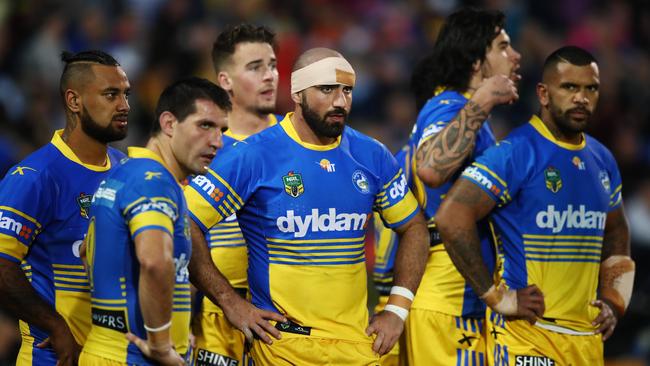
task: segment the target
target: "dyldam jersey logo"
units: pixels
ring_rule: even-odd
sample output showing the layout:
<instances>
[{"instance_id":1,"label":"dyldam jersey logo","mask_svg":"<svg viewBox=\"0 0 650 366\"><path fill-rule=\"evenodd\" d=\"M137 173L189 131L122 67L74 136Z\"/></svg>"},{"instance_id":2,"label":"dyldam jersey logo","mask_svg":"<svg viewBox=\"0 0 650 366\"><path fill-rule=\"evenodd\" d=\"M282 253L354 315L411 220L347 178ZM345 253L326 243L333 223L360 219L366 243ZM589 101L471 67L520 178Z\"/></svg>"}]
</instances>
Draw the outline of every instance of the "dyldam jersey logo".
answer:
<instances>
[{"instance_id":1,"label":"dyldam jersey logo","mask_svg":"<svg viewBox=\"0 0 650 366\"><path fill-rule=\"evenodd\" d=\"M361 230L365 229L368 218L368 214L362 213L337 213L336 208L329 208L327 212L322 214L321 214L317 208L311 210L311 214L304 216L296 216L293 210L288 210L285 216L277 217L276 224L279 230L284 233L293 233L296 238L304 238L308 231L313 232L345 231L356 230Z\"/></svg>"},{"instance_id":2,"label":"dyldam jersey logo","mask_svg":"<svg viewBox=\"0 0 650 366\"><path fill-rule=\"evenodd\" d=\"M536 223L539 228L546 229L552 229L552 233L558 233L565 229L597 229L604 230L607 214L606 212L587 210L585 205L580 205L575 210L573 205L569 204L566 210L562 210L556 209L555 205L548 205L546 211L539 211L536 216Z\"/></svg>"},{"instance_id":3,"label":"dyldam jersey logo","mask_svg":"<svg viewBox=\"0 0 650 366\"><path fill-rule=\"evenodd\" d=\"M391 198L391 199L395 199L399 197L404 197L405 194L407 189L407 182L405 177L402 173L400 176L401 178L392 183L391 187L389 190L389 194Z\"/></svg>"},{"instance_id":4,"label":"dyldam jersey logo","mask_svg":"<svg viewBox=\"0 0 650 366\"><path fill-rule=\"evenodd\" d=\"M32 229L25 225L6 215L5 211L0 210L0 229L8 230L25 239L30 239L32 233Z\"/></svg>"}]
</instances>

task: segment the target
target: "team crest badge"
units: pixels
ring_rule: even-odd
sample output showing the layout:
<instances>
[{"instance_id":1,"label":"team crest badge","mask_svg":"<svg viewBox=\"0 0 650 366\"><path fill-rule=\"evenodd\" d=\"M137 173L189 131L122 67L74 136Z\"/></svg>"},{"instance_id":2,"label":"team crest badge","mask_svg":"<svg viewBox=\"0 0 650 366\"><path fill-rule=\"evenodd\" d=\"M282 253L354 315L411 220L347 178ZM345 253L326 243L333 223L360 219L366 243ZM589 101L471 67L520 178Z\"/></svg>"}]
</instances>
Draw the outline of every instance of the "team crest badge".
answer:
<instances>
[{"instance_id":1,"label":"team crest badge","mask_svg":"<svg viewBox=\"0 0 650 366\"><path fill-rule=\"evenodd\" d=\"M80 212L81 216L87 219L89 218L88 212L92 202L93 196L91 195L87 195L83 193L81 193L76 199L78 204L80 208Z\"/></svg>"},{"instance_id":2,"label":"team crest badge","mask_svg":"<svg viewBox=\"0 0 650 366\"><path fill-rule=\"evenodd\" d=\"M304 191L304 186L301 174L295 173L291 170L288 174L282 177L283 182L286 193L292 197L296 198L301 195Z\"/></svg>"},{"instance_id":3,"label":"team crest badge","mask_svg":"<svg viewBox=\"0 0 650 366\"><path fill-rule=\"evenodd\" d=\"M369 181L365 174L361 171L360 170L356 170L353 174L352 176L352 180L355 187L358 191L364 194L366 194L370 192L369 186Z\"/></svg>"},{"instance_id":4,"label":"team crest badge","mask_svg":"<svg viewBox=\"0 0 650 366\"><path fill-rule=\"evenodd\" d=\"M601 170L599 174L599 177L602 185L606 192L610 193L611 191L611 187L610 180L609 176L607 172L603 170Z\"/></svg>"},{"instance_id":5,"label":"team crest badge","mask_svg":"<svg viewBox=\"0 0 650 366\"><path fill-rule=\"evenodd\" d=\"M556 193L562 188L562 181L559 170L551 166L544 170L544 173L546 186L551 192Z\"/></svg>"}]
</instances>

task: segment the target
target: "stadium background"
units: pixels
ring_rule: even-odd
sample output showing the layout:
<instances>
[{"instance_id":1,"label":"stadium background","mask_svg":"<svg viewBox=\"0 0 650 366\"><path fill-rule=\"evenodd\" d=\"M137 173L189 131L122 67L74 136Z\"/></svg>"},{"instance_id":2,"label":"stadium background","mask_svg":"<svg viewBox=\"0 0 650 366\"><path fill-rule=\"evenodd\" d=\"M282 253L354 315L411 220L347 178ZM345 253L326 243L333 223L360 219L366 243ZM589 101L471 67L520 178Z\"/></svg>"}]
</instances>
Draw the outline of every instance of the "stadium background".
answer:
<instances>
[{"instance_id":1,"label":"stadium background","mask_svg":"<svg viewBox=\"0 0 650 366\"><path fill-rule=\"evenodd\" d=\"M304 49L317 46L331 47L342 52L355 67L357 77L350 125L375 137L395 151L405 142L416 116L414 101L408 91L408 83L413 65L430 47L445 16L464 4L501 9L508 17L507 29L517 50L522 53L520 100L514 107L498 109L492 117L499 136L526 120L538 108L533 86L539 79L543 58L560 45L573 44L589 49L600 60L601 100L589 131L613 151L623 174L625 200L633 235L632 251L637 264L635 291L628 313L605 348L610 365L650 364L650 146L650 3L646 0L545 0L541 1L489 0L394 0L133 0L91 1L0 0L0 178L14 164L50 139L54 129L62 128L65 122L58 91L58 81L62 67L59 55L62 50L102 49L112 54L124 66L132 86L129 137L117 147L144 143L157 97L163 88L178 77L194 74L214 80L210 57L211 44L224 26L244 21L267 25L277 32L280 81L278 97L278 113L290 111L289 84L291 64ZM13 364L18 336L14 321L0 313L0 365Z\"/></svg>"}]
</instances>

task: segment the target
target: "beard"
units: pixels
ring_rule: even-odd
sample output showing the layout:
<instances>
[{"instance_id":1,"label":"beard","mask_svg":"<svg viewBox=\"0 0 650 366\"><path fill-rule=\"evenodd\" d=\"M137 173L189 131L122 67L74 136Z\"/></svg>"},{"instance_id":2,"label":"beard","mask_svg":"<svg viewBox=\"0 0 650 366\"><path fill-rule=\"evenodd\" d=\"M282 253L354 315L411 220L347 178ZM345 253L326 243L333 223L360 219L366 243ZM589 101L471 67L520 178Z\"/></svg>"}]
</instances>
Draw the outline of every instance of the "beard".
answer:
<instances>
[{"instance_id":1,"label":"beard","mask_svg":"<svg viewBox=\"0 0 650 366\"><path fill-rule=\"evenodd\" d=\"M80 117L81 128L84 133L99 142L106 144L115 141L123 140L126 137L128 129L128 125L123 128L115 128L111 120L111 123L104 127L98 124L90 115L85 107L83 107Z\"/></svg>"},{"instance_id":2,"label":"beard","mask_svg":"<svg viewBox=\"0 0 650 366\"><path fill-rule=\"evenodd\" d=\"M303 94L301 102L302 113L305 120L309 126L318 137L338 138L342 133L345 127L347 120L347 113L344 108L337 107L330 111L325 113L322 117L316 112L310 108L306 101L306 99ZM331 123L326 122L327 117L335 114L339 114L343 116L343 122L341 123L337 122Z\"/></svg>"},{"instance_id":3,"label":"beard","mask_svg":"<svg viewBox=\"0 0 650 366\"><path fill-rule=\"evenodd\" d=\"M555 107L551 103L550 111L557 127L565 135L573 135L581 133L585 131L589 123L589 120L591 116L591 112L587 109L582 107L577 107L569 109L565 111ZM582 120L576 120L571 117L571 113L580 111L585 114L585 118Z\"/></svg>"}]
</instances>

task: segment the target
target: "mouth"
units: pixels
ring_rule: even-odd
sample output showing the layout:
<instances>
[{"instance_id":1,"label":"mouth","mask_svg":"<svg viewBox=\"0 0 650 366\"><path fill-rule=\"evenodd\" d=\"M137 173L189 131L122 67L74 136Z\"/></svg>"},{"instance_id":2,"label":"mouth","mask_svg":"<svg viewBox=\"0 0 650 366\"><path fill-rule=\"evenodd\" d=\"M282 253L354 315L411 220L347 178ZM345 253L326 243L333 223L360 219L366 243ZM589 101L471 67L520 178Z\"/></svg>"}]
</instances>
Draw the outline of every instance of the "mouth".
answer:
<instances>
[{"instance_id":1,"label":"mouth","mask_svg":"<svg viewBox=\"0 0 650 366\"><path fill-rule=\"evenodd\" d=\"M128 124L128 116L117 116L113 118L113 122L114 122L120 127L126 127Z\"/></svg>"},{"instance_id":2,"label":"mouth","mask_svg":"<svg viewBox=\"0 0 650 366\"><path fill-rule=\"evenodd\" d=\"M200 159L205 162L209 165L216 156L216 154L215 153L211 153L209 154L204 154L200 155Z\"/></svg>"},{"instance_id":3,"label":"mouth","mask_svg":"<svg viewBox=\"0 0 650 366\"><path fill-rule=\"evenodd\" d=\"M273 89L268 89L260 92L260 95L267 98L272 98L275 94L275 90Z\"/></svg>"},{"instance_id":4,"label":"mouth","mask_svg":"<svg viewBox=\"0 0 650 366\"><path fill-rule=\"evenodd\" d=\"M582 120L587 119L590 115L591 114L587 111L582 109L579 109L569 110L568 115L573 119L578 120Z\"/></svg>"},{"instance_id":5,"label":"mouth","mask_svg":"<svg viewBox=\"0 0 650 366\"><path fill-rule=\"evenodd\" d=\"M326 117L326 119L330 121L335 122L343 123L345 120L345 116L344 114L336 113L331 113L333 114L328 114Z\"/></svg>"}]
</instances>

